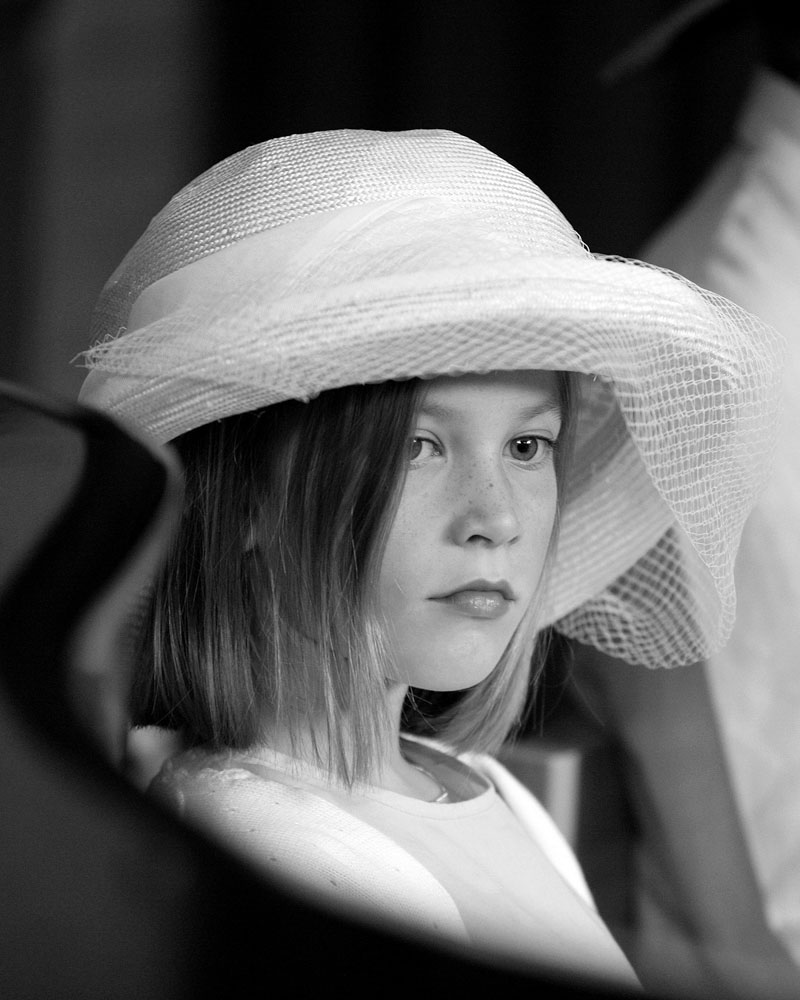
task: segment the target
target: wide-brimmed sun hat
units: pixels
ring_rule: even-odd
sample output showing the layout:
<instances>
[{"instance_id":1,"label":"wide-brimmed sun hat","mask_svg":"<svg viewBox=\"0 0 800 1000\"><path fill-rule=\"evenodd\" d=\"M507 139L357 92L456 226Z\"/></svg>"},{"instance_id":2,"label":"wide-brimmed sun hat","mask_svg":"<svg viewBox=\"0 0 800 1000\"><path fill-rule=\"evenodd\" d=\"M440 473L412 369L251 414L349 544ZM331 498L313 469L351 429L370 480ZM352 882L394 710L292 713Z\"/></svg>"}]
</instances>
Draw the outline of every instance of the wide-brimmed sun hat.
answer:
<instances>
[{"instance_id":1,"label":"wide-brimmed sun hat","mask_svg":"<svg viewBox=\"0 0 800 1000\"><path fill-rule=\"evenodd\" d=\"M215 166L177 194L157 215L112 276L99 298L81 398L165 442L203 423L291 398L307 399L326 389L357 383L496 370L545 369L581 372L581 399L574 456L564 488L559 542L545 601L545 619L565 634L633 662L654 666L697 661L725 642L735 615L733 567L741 529L768 472L780 395L782 343L772 329L730 302L655 266L591 254L555 205L524 175L477 143L448 131L381 132L345 130L284 137L248 148Z\"/></svg>"}]
</instances>

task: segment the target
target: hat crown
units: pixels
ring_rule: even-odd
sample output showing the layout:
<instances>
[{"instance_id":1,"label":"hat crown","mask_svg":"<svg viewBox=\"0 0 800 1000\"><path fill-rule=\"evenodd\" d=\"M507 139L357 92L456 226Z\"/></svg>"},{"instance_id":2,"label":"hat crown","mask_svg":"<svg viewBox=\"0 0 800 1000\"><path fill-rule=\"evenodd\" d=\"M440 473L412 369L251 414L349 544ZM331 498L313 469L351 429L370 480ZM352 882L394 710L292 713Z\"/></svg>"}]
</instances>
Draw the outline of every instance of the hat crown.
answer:
<instances>
[{"instance_id":1,"label":"hat crown","mask_svg":"<svg viewBox=\"0 0 800 1000\"><path fill-rule=\"evenodd\" d=\"M483 220L489 229L516 245L520 253L535 256L585 256L588 252L581 239L552 201L525 175L474 141L448 130L394 131L342 130L293 135L251 146L214 166L176 194L156 216L112 276L100 296L93 321L92 339L113 335L126 326L130 307L143 290L163 276L258 233L279 228L311 216L354 207L410 198L432 198Z\"/></svg>"}]
</instances>

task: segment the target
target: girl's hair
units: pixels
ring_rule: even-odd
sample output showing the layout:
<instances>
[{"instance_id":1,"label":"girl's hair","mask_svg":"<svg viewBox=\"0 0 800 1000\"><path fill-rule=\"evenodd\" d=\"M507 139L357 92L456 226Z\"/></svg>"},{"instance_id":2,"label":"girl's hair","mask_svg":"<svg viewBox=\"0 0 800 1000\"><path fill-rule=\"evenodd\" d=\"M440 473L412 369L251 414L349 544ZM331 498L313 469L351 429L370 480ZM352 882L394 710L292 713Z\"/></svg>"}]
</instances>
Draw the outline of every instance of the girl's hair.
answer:
<instances>
[{"instance_id":1,"label":"girl's hair","mask_svg":"<svg viewBox=\"0 0 800 1000\"><path fill-rule=\"evenodd\" d=\"M270 718L296 743L314 719L312 753L331 776L349 784L369 774L389 725L385 709L385 678L392 675L375 597L386 540L404 482L409 441L424 382L411 380L329 390L307 403L288 401L199 427L174 441L185 467L186 497L181 524L148 600L141 628L132 691L132 719L136 725L159 725L182 730L189 743L244 749L267 738ZM432 717L414 709L428 699L410 697L411 728L432 732L457 749L496 749L518 721L525 703L537 630L534 607L527 614L492 675ZM556 472L560 487L569 446L574 375L559 374L563 424L556 451Z\"/></svg>"}]
</instances>

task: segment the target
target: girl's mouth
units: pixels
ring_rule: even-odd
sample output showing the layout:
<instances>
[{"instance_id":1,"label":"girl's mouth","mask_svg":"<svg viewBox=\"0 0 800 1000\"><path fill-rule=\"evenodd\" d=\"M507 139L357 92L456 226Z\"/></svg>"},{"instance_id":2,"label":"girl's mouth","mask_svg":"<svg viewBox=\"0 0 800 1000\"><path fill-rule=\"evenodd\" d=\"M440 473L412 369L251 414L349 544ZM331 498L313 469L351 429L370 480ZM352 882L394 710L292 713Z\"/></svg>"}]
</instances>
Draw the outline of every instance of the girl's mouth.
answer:
<instances>
[{"instance_id":1,"label":"girl's mouth","mask_svg":"<svg viewBox=\"0 0 800 1000\"><path fill-rule=\"evenodd\" d=\"M456 611L468 617L487 619L497 619L504 615L510 608L515 598L508 583L504 580L491 582L486 580L476 580L465 584L454 591L431 599L451 607Z\"/></svg>"},{"instance_id":2,"label":"girl's mouth","mask_svg":"<svg viewBox=\"0 0 800 1000\"><path fill-rule=\"evenodd\" d=\"M503 593L496 590L462 590L442 598L435 599L450 606L460 613L469 617L487 619L497 619L504 615L511 607L512 601L506 598Z\"/></svg>"}]
</instances>

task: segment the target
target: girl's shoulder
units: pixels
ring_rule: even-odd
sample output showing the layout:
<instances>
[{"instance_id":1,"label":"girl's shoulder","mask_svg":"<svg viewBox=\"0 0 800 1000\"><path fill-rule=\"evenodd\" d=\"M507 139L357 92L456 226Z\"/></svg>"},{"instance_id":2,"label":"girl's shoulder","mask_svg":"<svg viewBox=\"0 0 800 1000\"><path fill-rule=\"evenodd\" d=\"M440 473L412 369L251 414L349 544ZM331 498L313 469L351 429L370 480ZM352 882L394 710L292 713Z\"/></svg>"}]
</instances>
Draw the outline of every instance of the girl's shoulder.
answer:
<instances>
[{"instance_id":1,"label":"girl's shoulder","mask_svg":"<svg viewBox=\"0 0 800 1000\"><path fill-rule=\"evenodd\" d=\"M456 773L468 774L474 786L482 782L490 786L513 814L528 834L541 848L552 864L572 887L588 903L594 907L594 900L580 865L571 846L553 819L529 788L495 757L487 753L467 752L458 754L434 740L413 737L414 750L428 756L428 766L437 766L441 775L441 767L457 768Z\"/></svg>"},{"instance_id":2,"label":"girl's shoulder","mask_svg":"<svg viewBox=\"0 0 800 1000\"><path fill-rule=\"evenodd\" d=\"M149 787L151 794L260 870L321 902L368 917L386 919L387 905L403 926L440 934L458 942L466 939L464 924L451 897L427 869L389 837L302 784L296 783L291 761L284 757L244 752L193 749L169 759Z\"/></svg>"},{"instance_id":3,"label":"girl's shoulder","mask_svg":"<svg viewBox=\"0 0 800 1000\"><path fill-rule=\"evenodd\" d=\"M460 758L491 782L502 799L528 833L539 845L554 866L578 894L591 906L595 906L594 899L577 858L568 841L551 816L532 792L502 763L488 754L465 754Z\"/></svg>"},{"instance_id":4,"label":"girl's shoulder","mask_svg":"<svg viewBox=\"0 0 800 1000\"><path fill-rule=\"evenodd\" d=\"M215 821L220 813L248 817L262 825L289 821L293 816L306 825L321 805L313 791L301 784L294 762L280 754L223 749L217 750L199 747L188 749L168 759L150 784L147 793L186 818L212 816Z\"/></svg>"}]
</instances>

